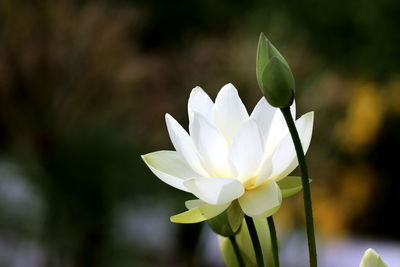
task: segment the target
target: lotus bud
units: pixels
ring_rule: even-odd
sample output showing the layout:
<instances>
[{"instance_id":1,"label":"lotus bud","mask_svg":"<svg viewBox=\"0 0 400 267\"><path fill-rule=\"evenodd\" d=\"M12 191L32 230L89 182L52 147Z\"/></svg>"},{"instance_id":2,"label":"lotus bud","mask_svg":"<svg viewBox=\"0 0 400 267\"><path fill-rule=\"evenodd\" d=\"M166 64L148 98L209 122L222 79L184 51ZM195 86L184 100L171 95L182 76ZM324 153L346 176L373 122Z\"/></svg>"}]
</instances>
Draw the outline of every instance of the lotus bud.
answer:
<instances>
[{"instance_id":1,"label":"lotus bud","mask_svg":"<svg viewBox=\"0 0 400 267\"><path fill-rule=\"evenodd\" d=\"M269 104L275 107L280 108L288 107L293 103L294 97L294 91L295 87L294 78L289 66L285 59L266 37L263 33L261 33L258 45L256 64L256 73L258 84Z\"/></svg>"},{"instance_id":2,"label":"lotus bud","mask_svg":"<svg viewBox=\"0 0 400 267\"><path fill-rule=\"evenodd\" d=\"M380 256L376 253L376 251L370 248L366 250L364 254L360 264L359 267L387 267L387 266L383 261Z\"/></svg>"},{"instance_id":3,"label":"lotus bud","mask_svg":"<svg viewBox=\"0 0 400 267\"><path fill-rule=\"evenodd\" d=\"M256 266L257 262L251 239L245 220L244 220L238 232L235 237L237 243L241 253L246 266ZM255 219L254 222L260 241L263 256L264 260L265 266L271 267L275 266L273 259L273 255L271 249L271 241L269 228L265 218ZM218 240L221 254L224 262L226 266L238 267L239 265L233 248L229 238L219 236Z\"/></svg>"}]
</instances>

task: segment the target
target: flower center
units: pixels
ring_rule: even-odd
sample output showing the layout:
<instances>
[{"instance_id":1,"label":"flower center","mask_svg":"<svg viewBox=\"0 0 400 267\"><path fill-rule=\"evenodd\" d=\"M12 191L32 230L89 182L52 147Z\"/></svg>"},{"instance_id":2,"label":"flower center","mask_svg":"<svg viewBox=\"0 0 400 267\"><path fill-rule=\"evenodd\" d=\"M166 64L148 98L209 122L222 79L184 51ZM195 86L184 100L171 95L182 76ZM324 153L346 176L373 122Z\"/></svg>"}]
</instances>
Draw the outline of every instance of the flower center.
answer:
<instances>
[{"instance_id":1,"label":"flower center","mask_svg":"<svg viewBox=\"0 0 400 267\"><path fill-rule=\"evenodd\" d=\"M256 177L254 176L250 178L249 178L242 182L243 186L247 192L248 191L251 190L255 188L256 181Z\"/></svg>"}]
</instances>

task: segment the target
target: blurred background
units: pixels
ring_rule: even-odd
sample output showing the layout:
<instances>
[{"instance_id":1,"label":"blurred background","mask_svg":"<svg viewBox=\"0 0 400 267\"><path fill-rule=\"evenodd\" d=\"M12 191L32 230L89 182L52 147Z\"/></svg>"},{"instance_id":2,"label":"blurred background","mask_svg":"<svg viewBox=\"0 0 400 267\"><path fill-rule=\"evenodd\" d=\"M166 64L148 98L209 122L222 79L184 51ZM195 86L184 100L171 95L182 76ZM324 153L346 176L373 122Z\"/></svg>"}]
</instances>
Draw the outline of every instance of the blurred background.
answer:
<instances>
[{"instance_id":1,"label":"blurred background","mask_svg":"<svg viewBox=\"0 0 400 267\"><path fill-rule=\"evenodd\" d=\"M184 204L191 196L162 183L145 166L139 155L154 151L172 148L164 121L164 113L169 112L183 125L187 125L186 103L191 89L199 84L213 99L224 84L233 82L250 112L261 96L255 77L255 56L259 33L263 31L288 60L296 78L298 115L314 109L316 116L312 143L308 153L321 266L357 266L364 250L372 245L390 266L400 266L400 220L398 215L400 178L398 170L400 143L400 15L400 2L396 0L278 1L249 1L117 0L112 1L40 0L1 0L0 5L0 267L179 266L222 266L215 239L202 224L176 225L169 222L169 216L185 210ZM287 200L275 217L281 243L282 266L300 267L307 259L303 227L302 199L300 194Z\"/></svg>"}]
</instances>

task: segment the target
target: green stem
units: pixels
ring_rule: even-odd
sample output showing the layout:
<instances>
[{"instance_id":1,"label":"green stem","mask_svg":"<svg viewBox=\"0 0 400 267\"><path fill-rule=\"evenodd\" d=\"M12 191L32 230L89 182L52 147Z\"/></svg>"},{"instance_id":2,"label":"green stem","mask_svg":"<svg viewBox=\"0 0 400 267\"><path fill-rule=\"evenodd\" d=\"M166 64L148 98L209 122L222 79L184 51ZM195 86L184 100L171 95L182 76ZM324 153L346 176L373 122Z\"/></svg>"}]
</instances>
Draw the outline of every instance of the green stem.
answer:
<instances>
[{"instance_id":1,"label":"green stem","mask_svg":"<svg viewBox=\"0 0 400 267\"><path fill-rule=\"evenodd\" d=\"M229 239L232 245L236 256L238 261L239 267L245 267L245 266L240 250L236 241L235 236L229 236Z\"/></svg>"},{"instance_id":2,"label":"green stem","mask_svg":"<svg viewBox=\"0 0 400 267\"><path fill-rule=\"evenodd\" d=\"M260 243L258 236L253 219L250 217L246 215L245 214L245 219L249 232L252 242L257 262L258 267L264 267L264 261Z\"/></svg>"},{"instance_id":3,"label":"green stem","mask_svg":"<svg viewBox=\"0 0 400 267\"><path fill-rule=\"evenodd\" d=\"M285 119L294 144L301 172L303 192L303 196L305 212L307 234L309 251L310 267L317 267L317 257L314 227L312 209L312 204L310 188L309 181L308 171L303 150L299 136L292 116L289 107L281 108L281 111Z\"/></svg>"},{"instance_id":4,"label":"green stem","mask_svg":"<svg viewBox=\"0 0 400 267\"><path fill-rule=\"evenodd\" d=\"M273 254L274 266L275 267L279 267L280 265L279 260L278 247L277 238L274 221L272 216L268 216L270 217L267 217L268 225L269 228L271 241Z\"/></svg>"}]
</instances>

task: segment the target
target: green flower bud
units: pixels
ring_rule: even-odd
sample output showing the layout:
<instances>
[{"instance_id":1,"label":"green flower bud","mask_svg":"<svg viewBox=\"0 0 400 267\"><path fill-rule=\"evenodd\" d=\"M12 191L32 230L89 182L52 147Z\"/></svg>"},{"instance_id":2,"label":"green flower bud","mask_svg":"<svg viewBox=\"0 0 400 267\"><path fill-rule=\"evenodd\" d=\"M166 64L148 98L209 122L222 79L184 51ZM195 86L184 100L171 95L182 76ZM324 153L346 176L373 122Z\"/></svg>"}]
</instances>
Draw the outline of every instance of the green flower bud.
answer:
<instances>
[{"instance_id":1,"label":"green flower bud","mask_svg":"<svg viewBox=\"0 0 400 267\"><path fill-rule=\"evenodd\" d=\"M269 267L275 267L271 247L272 246L271 241L269 228L267 222L265 218L259 218L254 220L254 222L259 238L265 265ZM257 266L257 262L251 239L245 220L239 230L239 231L235 237L236 240L246 266ZM228 238L219 236L219 244L221 255L226 266L238 267L239 265L234 250L230 241Z\"/></svg>"},{"instance_id":2,"label":"green flower bud","mask_svg":"<svg viewBox=\"0 0 400 267\"><path fill-rule=\"evenodd\" d=\"M366 250L364 254L360 264L359 267L387 267L387 266L381 258L376 252L376 251L370 248Z\"/></svg>"},{"instance_id":3,"label":"green flower bud","mask_svg":"<svg viewBox=\"0 0 400 267\"><path fill-rule=\"evenodd\" d=\"M257 50L256 71L257 79L259 86L270 105L275 107L282 108L290 106L294 99L294 93L295 85L293 75L287 62L279 52L265 36L263 33L261 33Z\"/></svg>"},{"instance_id":4,"label":"green flower bud","mask_svg":"<svg viewBox=\"0 0 400 267\"><path fill-rule=\"evenodd\" d=\"M233 201L229 208L219 215L207 221L209 225L213 231L219 235L227 237L235 235L239 230L243 220L244 214L239 205L237 201Z\"/></svg>"},{"instance_id":5,"label":"green flower bud","mask_svg":"<svg viewBox=\"0 0 400 267\"><path fill-rule=\"evenodd\" d=\"M266 37L262 32L260 35L257 51L256 66L256 70L257 80L260 82L262 78L262 74L265 68L273 57L275 56L276 57L281 61L290 69L288 63L280 53Z\"/></svg>"}]
</instances>

